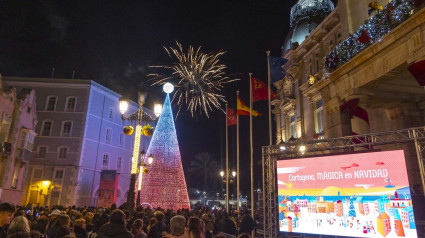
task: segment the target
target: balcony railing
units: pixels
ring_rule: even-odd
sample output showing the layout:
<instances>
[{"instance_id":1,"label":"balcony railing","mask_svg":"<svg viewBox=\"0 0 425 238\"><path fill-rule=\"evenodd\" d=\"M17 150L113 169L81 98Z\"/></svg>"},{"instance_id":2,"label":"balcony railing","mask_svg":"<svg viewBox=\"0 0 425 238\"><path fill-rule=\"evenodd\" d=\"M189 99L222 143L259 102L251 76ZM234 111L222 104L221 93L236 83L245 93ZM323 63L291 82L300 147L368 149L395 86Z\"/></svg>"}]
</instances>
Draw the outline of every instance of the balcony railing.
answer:
<instances>
[{"instance_id":1,"label":"balcony railing","mask_svg":"<svg viewBox=\"0 0 425 238\"><path fill-rule=\"evenodd\" d=\"M380 11L363 25L352 35L335 47L324 59L324 71L323 76L326 78L335 70L350 60L369 46L377 42L380 42L385 35L386 35L393 29L409 18L413 14L423 8L423 4L415 6L415 1L403 0L394 0L389 3Z\"/></svg>"}]
</instances>

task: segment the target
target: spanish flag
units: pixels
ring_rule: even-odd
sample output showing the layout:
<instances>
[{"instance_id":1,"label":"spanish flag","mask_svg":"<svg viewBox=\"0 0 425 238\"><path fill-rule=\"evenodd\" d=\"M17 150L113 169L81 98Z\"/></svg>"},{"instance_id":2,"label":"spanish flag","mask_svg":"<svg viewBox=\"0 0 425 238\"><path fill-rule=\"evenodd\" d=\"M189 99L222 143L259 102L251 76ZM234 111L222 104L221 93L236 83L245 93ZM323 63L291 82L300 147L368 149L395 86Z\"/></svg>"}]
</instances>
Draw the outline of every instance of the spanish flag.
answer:
<instances>
[{"instance_id":1,"label":"spanish flag","mask_svg":"<svg viewBox=\"0 0 425 238\"><path fill-rule=\"evenodd\" d=\"M237 101L237 115L250 115L250 109L238 96ZM261 116L262 114L254 110L252 110L252 116Z\"/></svg>"}]
</instances>

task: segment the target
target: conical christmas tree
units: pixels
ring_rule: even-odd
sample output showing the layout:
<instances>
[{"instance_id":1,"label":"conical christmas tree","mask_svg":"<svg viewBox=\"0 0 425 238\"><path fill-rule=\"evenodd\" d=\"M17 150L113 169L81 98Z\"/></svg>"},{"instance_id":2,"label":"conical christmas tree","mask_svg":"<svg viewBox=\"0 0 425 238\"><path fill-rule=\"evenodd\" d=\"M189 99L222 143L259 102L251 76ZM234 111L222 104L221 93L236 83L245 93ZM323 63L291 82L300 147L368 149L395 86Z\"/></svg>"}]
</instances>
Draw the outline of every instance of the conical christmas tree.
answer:
<instances>
[{"instance_id":1,"label":"conical christmas tree","mask_svg":"<svg viewBox=\"0 0 425 238\"><path fill-rule=\"evenodd\" d=\"M141 203L150 203L154 208L158 207L175 210L183 208L189 209L190 205L183 169L175 127L169 95L167 94L164 104L162 113L159 119L146 154L154 156L154 161L148 168L148 173L143 176L141 190Z\"/></svg>"}]
</instances>

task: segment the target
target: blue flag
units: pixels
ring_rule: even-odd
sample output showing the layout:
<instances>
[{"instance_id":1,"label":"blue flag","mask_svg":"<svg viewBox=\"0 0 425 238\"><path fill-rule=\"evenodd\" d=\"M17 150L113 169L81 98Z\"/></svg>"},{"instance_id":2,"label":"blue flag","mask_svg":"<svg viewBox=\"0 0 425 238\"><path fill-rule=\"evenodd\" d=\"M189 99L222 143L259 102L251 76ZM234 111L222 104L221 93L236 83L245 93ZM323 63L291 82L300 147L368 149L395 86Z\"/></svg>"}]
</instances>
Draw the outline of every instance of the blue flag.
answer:
<instances>
[{"instance_id":1,"label":"blue flag","mask_svg":"<svg viewBox=\"0 0 425 238\"><path fill-rule=\"evenodd\" d=\"M288 62L288 60L284 58L278 57L269 56L270 67L271 81L272 84L284 78L286 74L286 71L281 67Z\"/></svg>"}]
</instances>

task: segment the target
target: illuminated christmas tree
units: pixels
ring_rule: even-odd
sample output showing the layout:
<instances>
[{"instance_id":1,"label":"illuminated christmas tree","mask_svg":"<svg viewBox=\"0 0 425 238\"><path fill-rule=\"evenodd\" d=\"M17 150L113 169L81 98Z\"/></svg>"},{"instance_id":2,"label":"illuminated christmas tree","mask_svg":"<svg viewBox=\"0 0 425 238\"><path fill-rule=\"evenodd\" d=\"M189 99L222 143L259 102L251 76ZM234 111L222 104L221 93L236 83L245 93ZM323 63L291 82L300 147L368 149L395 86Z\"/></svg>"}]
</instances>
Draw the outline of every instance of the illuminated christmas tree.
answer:
<instances>
[{"instance_id":1,"label":"illuminated christmas tree","mask_svg":"<svg viewBox=\"0 0 425 238\"><path fill-rule=\"evenodd\" d=\"M148 168L148 173L143 176L141 191L141 203L150 203L154 208L159 207L176 210L183 208L190 209L190 204L183 170L179 148L169 94L167 93L162 112L157 124L146 155L153 155L154 159L153 163Z\"/></svg>"}]
</instances>

